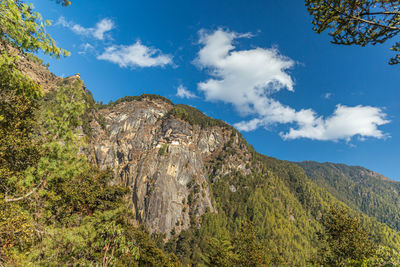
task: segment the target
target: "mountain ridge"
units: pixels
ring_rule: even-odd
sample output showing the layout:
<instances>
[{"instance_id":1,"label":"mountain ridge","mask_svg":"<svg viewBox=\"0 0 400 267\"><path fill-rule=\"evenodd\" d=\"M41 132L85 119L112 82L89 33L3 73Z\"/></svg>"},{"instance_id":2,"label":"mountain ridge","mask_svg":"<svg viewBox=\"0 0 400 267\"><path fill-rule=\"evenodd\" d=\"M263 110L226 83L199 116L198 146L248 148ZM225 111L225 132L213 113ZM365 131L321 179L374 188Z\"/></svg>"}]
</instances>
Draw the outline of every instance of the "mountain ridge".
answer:
<instances>
[{"instance_id":1,"label":"mountain ridge","mask_svg":"<svg viewBox=\"0 0 400 267\"><path fill-rule=\"evenodd\" d=\"M326 164L339 165L343 165L348 167L361 168L371 175L375 176L377 179L387 181L394 183L400 183L400 181L398 180L389 178L377 172L363 166L359 165L354 165L338 162L332 162L326 161L322 162L313 160L304 160L302 161L292 161L295 163L305 163L309 162L311 163Z\"/></svg>"}]
</instances>

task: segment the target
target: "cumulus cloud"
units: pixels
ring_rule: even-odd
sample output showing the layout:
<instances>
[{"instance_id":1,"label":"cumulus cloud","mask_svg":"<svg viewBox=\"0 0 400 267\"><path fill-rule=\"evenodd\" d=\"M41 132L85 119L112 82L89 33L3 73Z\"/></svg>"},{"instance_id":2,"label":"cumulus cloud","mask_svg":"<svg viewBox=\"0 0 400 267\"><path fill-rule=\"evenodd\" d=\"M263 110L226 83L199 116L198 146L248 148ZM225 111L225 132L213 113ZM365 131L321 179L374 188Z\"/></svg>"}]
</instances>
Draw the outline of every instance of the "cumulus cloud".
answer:
<instances>
[{"instance_id":1,"label":"cumulus cloud","mask_svg":"<svg viewBox=\"0 0 400 267\"><path fill-rule=\"evenodd\" d=\"M68 28L74 32L75 33L81 35L90 36L95 38L99 40L104 40L106 32L110 31L114 29L115 25L113 21L107 18L105 18L98 22L94 27L86 28L80 25L67 20L62 16L61 16L58 21L56 25L61 25Z\"/></svg>"},{"instance_id":2,"label":"cumulus cloud","mask_svg":"<svg viewBox=\"0 0 400 267\"><path fill-rule=\"evenodd\" d=\"M352 136L359 136L361 141L365 140L365 137L383 138L389 136L378 129L378 126L389 123L389 121L385 119L386 115L379 108L368 106L363 106L359 105L354 107L350 107L342 105L337 105L333 115L325 119L318 117L314 117L313 122L302 125L296 129L291 128L288 133L281 133L281 136L285 139L293 139L301 137L319 140L333 140L346 139L348 142Z\"/></svg>"},{"instance_id":3,"label":"cumulus cloud","mask_svg":"<svg viewBox=\"0 0 400 267\"><path fill-rule=\"evenodd\" d=\"M139 41L129 46L121 45L114 45L107 47L103 53L97 57L97 59L104 60L117 64L122 68L129 67L133 68L138 67L145 67L164 66L172 63L172 55L163 54L159 49L145 46Z\"/></svg>"},{"instance_id":4,"label":"cumulus cloud","mask_svg":"<svg viewBox=\"0 0 400 267\"><path fill-rule=\"evenodd\" d=\"M273 124L291 124L289 131L280 133L281 137L285 139L308 138L318 140L338 140L342 139L349 140L352 136L382 138L386 136L378 127L389 122L386 118L386 114L379 108L367 106L348 107L343 105L337 105L335 110L330 117L324 118L311 109L296 110L273 99L273 94L281 90L294 91L294 82L288 71L296 64L293 60L279 53L278 49L272 48L267 49L259 47L247 50L235 50L234 41L240 38L250 38L251 34L240 34L222 29L211 32L207 32L203 30L199 32L201 48L195 62L201 69L206 69L211 77L207 80L198 84L198 89L205 94L206 100L213 101L221 101L233 104L242 115L250 115L256 118L234 124L239 130L248 131L254 130L260 127L267 127Z\"/></svg>"},{"instance_id":5,"label":"cumulus cloud","mask_svg":"<svg viewBox=\"0 0 400 267\"><path fill-rule=\"evenodd\" d=\"M285 71L294 65L294 61L279 54L276 49L267 49L257 48L249 50L234 51L233 40L239 38L248 37L248 34L244 35L225 31L220 29L212 33L200 32L200 43L205 46L199 51L196 61L197 65L203 68L207 68L212 78L198 84L198 89L204 92L207 100L220 100L234 104L237 109L242 113L259 113L261 114L265 112L265 102L269 102L268 95L282 89L293 91L294 83L292 79Z\"/></svg>"},{"instance_id":6,"label":"cumulus cloud","mask_svg":"<svg viewBox=\"0 0 400 267\"><path fill-rule=\"evenodd\" d=\"M183 85L179 85L177 89L176 97L177 96L181 98L188 98L188 99L192 98L196 98L197 96L193 93L186 89Z\"/></svg>"}]
</instances>

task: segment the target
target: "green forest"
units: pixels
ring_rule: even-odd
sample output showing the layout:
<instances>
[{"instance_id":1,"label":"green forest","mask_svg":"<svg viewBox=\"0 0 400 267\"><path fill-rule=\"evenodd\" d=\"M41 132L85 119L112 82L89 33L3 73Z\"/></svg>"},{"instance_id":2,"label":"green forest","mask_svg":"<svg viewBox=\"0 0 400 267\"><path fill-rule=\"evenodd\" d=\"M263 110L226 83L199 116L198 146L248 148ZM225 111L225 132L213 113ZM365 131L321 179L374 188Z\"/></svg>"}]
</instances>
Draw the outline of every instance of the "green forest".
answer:
<instances>
[{"instance_id":1,"label":"green forest","mask_svg":"<svg viewBox=\"0 0 400 267\"><path fill-rule=\"evenodd\" d=\"M80 79L63 80L51 92L45 93L41 87L20 69L20 59L26 57L40 65L44 63L33 55L41 52L57 58L67 56L68 52L58 47L45 28L49 23L27 3L21 1L1 0L0 5L0 261L0 266L400 266L400 250L398 194L392 192L400 186L371 177L360 184L351 169L304 163L298 164L267 157L256 152L233 127L207 116L190 106L175 105L168 99L154 95L145 95L120 99L107 105L97 104ZM215 176L231 155L238 153L238 147L228 142L218 156L209 162L209 184L216 212L206 212L199 222L191 220L191 227L166 239L165 235L149 232L144 225L136 223L130 202L131 188L111 182L114 178L112 170L101 170L94 166L86 154L90 140L88 121L102 118L93 118L94 111L129 101L139 101L156 98L174 105L164 119L172 117L203 128L220 127L239 137L241 146L251 152L251 160L247 163L251 173L245 175L240 172L223 176ZM166 147L162 147L159 152L165 154Z\"/></svg>"}]
</instances>

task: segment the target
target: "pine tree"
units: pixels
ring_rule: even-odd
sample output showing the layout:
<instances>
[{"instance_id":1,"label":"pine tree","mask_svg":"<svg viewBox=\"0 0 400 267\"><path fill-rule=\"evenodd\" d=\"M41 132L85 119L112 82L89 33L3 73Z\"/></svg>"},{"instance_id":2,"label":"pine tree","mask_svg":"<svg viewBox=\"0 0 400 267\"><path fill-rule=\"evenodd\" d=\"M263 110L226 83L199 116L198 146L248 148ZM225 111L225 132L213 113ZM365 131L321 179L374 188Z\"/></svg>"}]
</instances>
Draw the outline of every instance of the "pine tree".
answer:
<instances>
[{"instance_id":1,"label":"pine tree","mask_svg":"<svg viewBox=\"0 0 400 267\"><path fill-rule=\"evenodd\" d=\"M258 240L253 223L248 220L243 222L239 232L235 238L233 244L234 242L234 251L237 255L237 266L265 266L267 262L264 249L258 242Z\"/></svg>"},{"instance_id":2,"label":"pine tree","mask_svg":"<svg viewBox=\"0 0 400 267\"><path fill-rule=\"evenodd\" d=\"M373 45L383 43L389 39L393 38L400 33L400 12L399 8L400 0L306 0L306 5L310 14L313 16L314 31L320 33L326 30L332 30L328 33L332 38L332 43L336 44L349 45L355 44L356 45L365 46L369 44ZM398 52L389 62L389 64L400 64L400 55ZM400 52L400 42L396 42L391 48L391 51Z\"/></svg>"},{"instance_id":3,"label":"pine tree","mask_svg":"<svg viewBox=\"0 0 400 267\"><path fill-rule=\"evenodd\" d=\"M324 232L318 234L321 245L315 262L323 265L332 266L344 266L350 264L356 265L368 262L368 259L375 255L376 250L376 246L370 238L368 233L361 226L359 219L350 216L345 208L336 206L331 208L323 220Z\"/></svg>"}]
</instances>

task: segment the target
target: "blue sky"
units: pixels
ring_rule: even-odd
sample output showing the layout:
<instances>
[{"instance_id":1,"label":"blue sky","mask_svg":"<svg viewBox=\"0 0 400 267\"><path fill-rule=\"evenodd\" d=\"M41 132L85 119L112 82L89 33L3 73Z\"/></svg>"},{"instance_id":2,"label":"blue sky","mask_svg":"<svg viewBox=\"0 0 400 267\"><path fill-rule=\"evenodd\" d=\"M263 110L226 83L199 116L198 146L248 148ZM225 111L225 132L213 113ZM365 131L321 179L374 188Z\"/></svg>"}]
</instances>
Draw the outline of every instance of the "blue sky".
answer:
<instances>
[{"instance_id":1,"label":"blue sky","mask_svg":"<svg viewBox=\"0 0 400 267\"><path fill-rule=\"evenodd\" d=\"M278 1L117 1L73 1L70 7L64 8L50 0L36 0L32 2L44 18L52 20L54 24L47 29L60 46L72 52L69 58L58 60L49 59L51 71L60 76L68 76L79 73L97 101L108 102L127 95L139 95L143 93L159 94L169 98L174 102L192 105L208 115L225 121L239 128L250 144L263 154L291 161L314 160L322 162L328 161L363 166L383 174L389 178L400 180L400 137L399 102L400 66L390 66L386 63L392 55L388 47L397 39L389 40L385 45L364 47L331 45L326 33L319 35L312 31L311 19L306 10L302 1L282 0Z\"/></svg>"}]
</instances>

